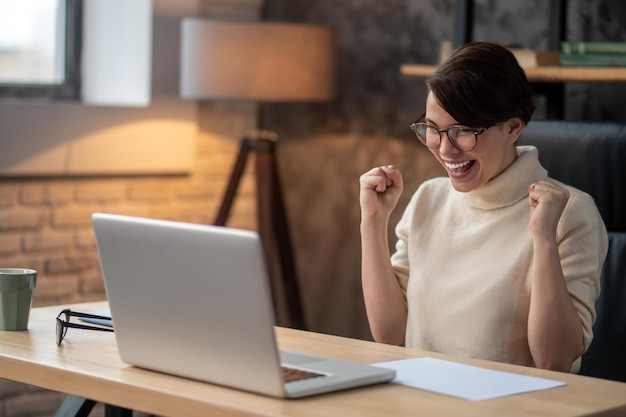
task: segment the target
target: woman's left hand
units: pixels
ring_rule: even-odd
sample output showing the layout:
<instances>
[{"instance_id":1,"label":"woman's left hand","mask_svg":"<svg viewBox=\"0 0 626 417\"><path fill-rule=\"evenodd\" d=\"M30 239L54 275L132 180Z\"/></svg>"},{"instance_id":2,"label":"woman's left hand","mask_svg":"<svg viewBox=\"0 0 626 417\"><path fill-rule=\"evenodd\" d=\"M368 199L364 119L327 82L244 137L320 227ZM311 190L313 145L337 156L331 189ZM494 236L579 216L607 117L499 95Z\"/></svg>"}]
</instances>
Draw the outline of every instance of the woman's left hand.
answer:
<instances>
[{"instance_id":1,"label":"woman's left hand","mask_svg":"<svg viewBox=\"0 0 626 417\"><path fill-rule=\"evenodd\" d=\"M533 236L542 236L555 239L557 226L570 195L568 190L548 180L543 180L533 184L529 188L530 218L529 226Z\"/></svg>"}]
</instances>

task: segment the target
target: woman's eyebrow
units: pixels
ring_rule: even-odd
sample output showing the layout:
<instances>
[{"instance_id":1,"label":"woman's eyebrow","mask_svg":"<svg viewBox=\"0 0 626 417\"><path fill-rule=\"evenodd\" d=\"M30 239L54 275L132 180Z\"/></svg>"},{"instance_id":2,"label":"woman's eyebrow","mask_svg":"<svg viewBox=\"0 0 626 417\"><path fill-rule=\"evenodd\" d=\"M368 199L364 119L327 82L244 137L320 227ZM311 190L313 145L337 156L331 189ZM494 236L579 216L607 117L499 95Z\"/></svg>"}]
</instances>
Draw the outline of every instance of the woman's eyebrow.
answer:
<instances>
[{"instance_id":1,"label":"woman's eyebrow","mask_svg":"<svg viewBox=\"0 0 626 417\"><path fill-rule=\"evenodd\" d=\"M426 117L424 117L424 121L432 124L438 128L440 128L440 126L435 122L431 119ZM454 123L449 125L448 128L454 126L462 126L456 122Z\"/></svg>"},{"instance_id":2,"label":"woman's eyebrow","mask_svg":"<svg viewBox=\"0 0 626 417\"><path fill-rule=\"evenodd\" d=\"M447 128L454 127L452 126L464 127L472 129L473 127L466 125L461 124L455 121L454 123L449 125ZM432 124L438 128L440 128L440 126L431 119L426 117L424 117L424 121Z\"/></svg>"},{"instance_id":3,"label":"woman's eyebrow","mask_svg":"<svg viewBox=\"0 0 626 417\"><path fill-rule=\"evenodd\" d=\"M438 125L431 119L427 117L424 117L424 121L432 124L438 127Z\"/></svg>"}]
</instances>

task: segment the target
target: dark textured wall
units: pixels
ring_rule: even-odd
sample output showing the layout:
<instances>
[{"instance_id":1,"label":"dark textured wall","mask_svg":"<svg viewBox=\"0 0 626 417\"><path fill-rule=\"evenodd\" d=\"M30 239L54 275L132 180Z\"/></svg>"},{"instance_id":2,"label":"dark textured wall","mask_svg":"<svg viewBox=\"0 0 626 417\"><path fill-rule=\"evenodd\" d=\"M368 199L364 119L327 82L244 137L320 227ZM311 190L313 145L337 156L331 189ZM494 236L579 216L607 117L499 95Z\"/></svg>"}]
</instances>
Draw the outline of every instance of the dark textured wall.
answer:
<instances>
[{"instance_id":1,"label":"dark textured wall","mask_svg":"<svg viewBox=\"0 0 626 417\"><path fill-rule=\"evenodd\" d=\"M339 97L335 103L315 109L315 117L305 118L315 131L388 134L404 136L406 123L419 114L423 107L424 95L423 80L404 78L399 72L399 66L404 63L418 63L433 64L437 62L440 42L451 38L453 31L454 0L266 0L265 19L270 20L321 23L336 26L339 38ZM476 40L492 41L538 49L547 49L548 20L548 2L541 0L514 0L510 1L484 0L476 2L474 36ZM570 0L567 21L567 40L626 41L626 3L622 0ZM626 84L570 83L566 89L566 119L626 121ZM266 121L285 130L289 137L302 133L299 121L291 117L285 120L285 113L313 113L290 105L274 105Z\"/></svg>"},{"instance_id":2,"label":"dark textured wall","mask_svg":"<svg viewBox=\"0 0 626 417\"><path fill-rule=\"evenodd\" d=\"M426 178L444 174L430 154L414 140L407 126L423 112L426 93L422 79L404 77L398 72L402 63L436 64L438 60L440 43L452 37L454 0L266 0L265 19L275 21L322 23L335 26L338 33L339 84L338 97L332 103L304 104L273 104L263 106L262 124L280 133L279 155L298 267L309 324L313 330L365 338L369 337L361 296L358 187L358 176L372 166L391 163L398 165L404 172L406 190L392 221L396 221L413 190ZM474 39L526 46L537 49L546 49L548 2L541 0L522 0L508 1L484 0L476 2ZM626 3L621 0L574 0L569 2L568 40L626 40ZM571 83L566 86L565 118L571 120L626 121L626 84L603 84ZM535 118L545 118L545 108L540 108ZM538 96L540 107L544 101Z\"/></svg>"}]
</instances>

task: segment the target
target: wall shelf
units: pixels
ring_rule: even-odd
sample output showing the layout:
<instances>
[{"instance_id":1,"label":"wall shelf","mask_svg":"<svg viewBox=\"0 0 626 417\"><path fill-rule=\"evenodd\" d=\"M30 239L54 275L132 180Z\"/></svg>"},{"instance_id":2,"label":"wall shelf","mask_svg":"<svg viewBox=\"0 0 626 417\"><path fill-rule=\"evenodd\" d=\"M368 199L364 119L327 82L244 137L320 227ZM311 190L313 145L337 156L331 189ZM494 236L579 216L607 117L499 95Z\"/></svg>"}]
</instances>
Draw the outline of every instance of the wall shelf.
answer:
<instances>
[{"instance_id":1,"label":"wall shelf","mask_svg":"<svg viewBox=\"0 0 626 417\"><path fill-rule=\"evenodd\" d=\"M626 68L619 67L573 67L547 66L546 67L526 68L525 71L529 81L535 83L572 82L626 82ZM433 65L406 64L401 66L400 70L403 75L411 77L427 77L434 73L437 67Z\"/></svg>"}]
</instances>

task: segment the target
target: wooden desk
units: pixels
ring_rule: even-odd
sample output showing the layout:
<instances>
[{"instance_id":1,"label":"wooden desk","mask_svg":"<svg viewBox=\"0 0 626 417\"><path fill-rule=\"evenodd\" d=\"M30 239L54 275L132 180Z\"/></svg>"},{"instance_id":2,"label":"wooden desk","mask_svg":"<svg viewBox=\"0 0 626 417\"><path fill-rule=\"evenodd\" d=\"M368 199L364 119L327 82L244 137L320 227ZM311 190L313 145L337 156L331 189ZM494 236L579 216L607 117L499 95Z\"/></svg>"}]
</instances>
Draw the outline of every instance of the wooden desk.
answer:
<instances>
[{"instance_id":1,"label":"wooden desk","mask_svg":"<svg viewBox=\"0 0 626 417\"><path fill-rule=\"evenodd\" d=\"M0 331L0 377L113 405L163 416L205 417L209 415L230 416L417 416L526 416L611 416L626 415L626 384L567 374L477 360L465 359L345 338L281 328L277 329L280 347L308 353L319 354L369 363L413 357L430 356L500 370L560 380L569 384L564 387L479 402L472 402L392 384L386 384L295 400L280 400L148 371L126 365L119 360L113 333L70 329L61 347L55 345L55 317L64 306L37 308L32 311L28 331L14 332ZM106 308L106 303L89 303L69 306L78 311L88 311ZM167 338L167 329L162 330Z\"/></svg>"}]
</instances>

